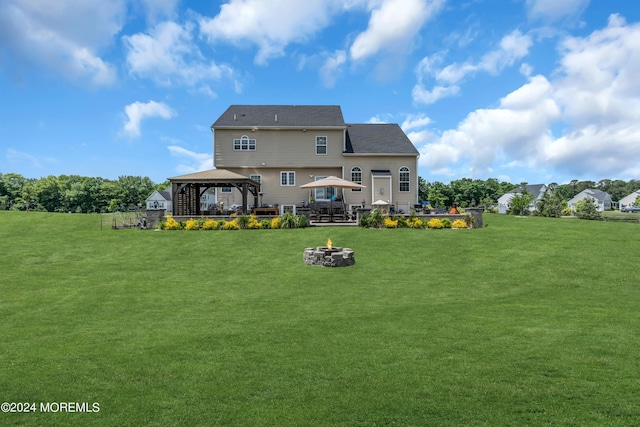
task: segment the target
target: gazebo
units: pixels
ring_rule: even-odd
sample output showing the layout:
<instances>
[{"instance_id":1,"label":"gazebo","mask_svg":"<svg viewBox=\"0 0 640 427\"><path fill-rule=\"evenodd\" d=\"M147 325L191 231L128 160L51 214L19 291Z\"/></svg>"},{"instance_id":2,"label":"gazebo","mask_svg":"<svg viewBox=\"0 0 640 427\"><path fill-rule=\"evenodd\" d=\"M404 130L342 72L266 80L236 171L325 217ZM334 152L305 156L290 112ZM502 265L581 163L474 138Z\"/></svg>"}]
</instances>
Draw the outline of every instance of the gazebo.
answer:
<instances>
[{"instance_id":1,"label":"gazebo","mask_svg":"<svg viewBox=\"0 0 640 427\"><path fill-rule=\"evenodd\" d=\"M243 175L224 169L212 169L209 170L168 178L171 183L173 200L173 215L178 216L199 216L203 214L200 208L200 199L204 192L209 188L228 187L235 187L242 193L242 213L248 213L248 193L253 194L254 198L253 206L257 206L258 202L259 183Z\"/></svg>"}]
</instances>

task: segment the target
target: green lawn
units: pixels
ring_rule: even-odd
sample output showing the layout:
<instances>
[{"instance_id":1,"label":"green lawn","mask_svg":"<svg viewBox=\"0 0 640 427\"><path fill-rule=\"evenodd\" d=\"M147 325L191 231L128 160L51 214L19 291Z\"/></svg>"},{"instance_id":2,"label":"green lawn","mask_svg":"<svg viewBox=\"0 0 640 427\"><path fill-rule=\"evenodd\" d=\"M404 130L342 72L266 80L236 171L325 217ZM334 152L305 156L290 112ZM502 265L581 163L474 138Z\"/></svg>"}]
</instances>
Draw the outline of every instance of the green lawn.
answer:
<instances>
[{"instance_id":1,"label":"green lawn","mask_svg":"<svg viewBox=\"0 0 640 427\"><path fill-rule=\"evenodd\" d=\"M0 212L0 401L9 402L99 402L99 413L0 413L0 425L223 426L501 426L505 425L640 426L640 286L638 264L640 224L484 215L486 228L474 230L379 230L350 227L319 227L300 230L170 231L113 230L96 215ZM327 239L355 250L355 266L335 269L304 265L303 248L324 245Z\"/></svg>"}]
</instances>

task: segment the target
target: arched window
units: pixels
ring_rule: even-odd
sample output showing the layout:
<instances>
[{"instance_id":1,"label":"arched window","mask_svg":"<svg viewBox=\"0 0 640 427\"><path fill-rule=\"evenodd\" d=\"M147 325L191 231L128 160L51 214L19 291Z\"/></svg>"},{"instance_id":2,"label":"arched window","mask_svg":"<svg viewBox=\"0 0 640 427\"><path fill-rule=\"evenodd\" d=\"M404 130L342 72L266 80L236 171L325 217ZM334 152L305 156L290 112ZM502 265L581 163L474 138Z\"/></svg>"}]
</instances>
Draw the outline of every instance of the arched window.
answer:
<instances>
[{"instance_id":1,"label":"arched window","mask_svg":"<svg viewBox=\"0 0 640 427\"><path fill-rule=\"evenodd\" d=\"M404 166L399 169L399 191L402 192L409 192L410 190L410 171L408 167Z\"/></svg>"},{"instance_id":2,"label":"arched window","mask_svg":"<svg viewBox=\"0 0 640 427\"><path fill-rule=\"evenodd\" d=\"M357 166L353 166L351 170L351 181L360 184L362 184L362 169ZM357 188L359 189L352 189L352 191L361 191L361 189Z\"/></svg>"}]
</instances>

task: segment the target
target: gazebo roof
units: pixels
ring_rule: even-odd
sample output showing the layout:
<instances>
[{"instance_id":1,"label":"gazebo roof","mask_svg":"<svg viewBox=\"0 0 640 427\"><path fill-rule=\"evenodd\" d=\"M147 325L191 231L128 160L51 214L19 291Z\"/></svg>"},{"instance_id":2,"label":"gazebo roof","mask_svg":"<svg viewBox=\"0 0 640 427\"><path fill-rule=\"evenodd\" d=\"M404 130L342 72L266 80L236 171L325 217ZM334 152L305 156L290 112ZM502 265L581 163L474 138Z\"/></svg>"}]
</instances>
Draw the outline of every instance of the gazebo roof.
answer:
<instances>
[{"instance_id":1,"label":"gazebo roof","mask_svg":"<svg viewBox=\"0 0 640 427\"><path fill-rule=\"evenodd\" d=\"M207 170L184 175L168 178L169 181L179 183L193 183L197 182L202 183L207 183L222 182L226 183L243 182L250 182L259 185L259 183L255 182L248 177L225 169L210 169L212 170Z\"/></svg>"}]
</instances>

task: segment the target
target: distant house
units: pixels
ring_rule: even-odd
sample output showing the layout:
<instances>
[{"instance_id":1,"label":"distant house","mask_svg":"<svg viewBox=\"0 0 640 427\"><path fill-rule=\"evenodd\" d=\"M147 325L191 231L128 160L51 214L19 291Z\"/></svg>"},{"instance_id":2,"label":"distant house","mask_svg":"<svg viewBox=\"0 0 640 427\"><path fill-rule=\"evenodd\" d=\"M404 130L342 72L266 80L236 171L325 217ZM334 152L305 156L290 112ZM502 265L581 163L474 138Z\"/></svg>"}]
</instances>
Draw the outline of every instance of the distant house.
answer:
<instances>
[{"instance_id":1,"label":"distant house","mask_svg":"<svg viewBox=\"0 0 640 427\"><path fill-rule=\"evenodd\" d=\"M568 202L568 206L572 211L576 211L576 206L579 201L591 198L595 200L597 205L597 210L601 212L607 210L611 209L612 200L610 195L606 192L600 190L592 189L586 189L579 193Z\"/></svg>"},{"instance_id":2,"label":"distant house","mask_svg":"<svg viewBox=\"0 0 640 427\"><path fill-rule=\"evenodd\" d=\"M620 209L622 209L629 206L633 206L637 198L640 197L640 190L637 190L623 198L619 201L619 205Z\"/></svg>"},{"instance_id":3,"label":"distant house","mask_svg":"<svg viewBox=\"0 0 640 427\"><path fill-rule=\"evenodd\" d=\"M172 193L170 189L166 190L155 190L146 200L146 210L157 210L164 209L168 213L172 213Z\"/></svg>"},{"instance_id":4,"label":"distant house","mask_svg":"<svg viewBox=\"0 0 640 427\"><path fill-rule=\"evenodd\" d=\"M548 187L544 184L537 184L533 185L526 185L526 191L534 196L531 203L528 207L528 211L532 212L536 210L536 202L542 198L544 194L548 191ZM506 214L509 208L509 204L511 200L514 196L522 194L521 187L517 187L501 196L498 200L498 213L502 214Z\"/></svg>"}]
</instances>

